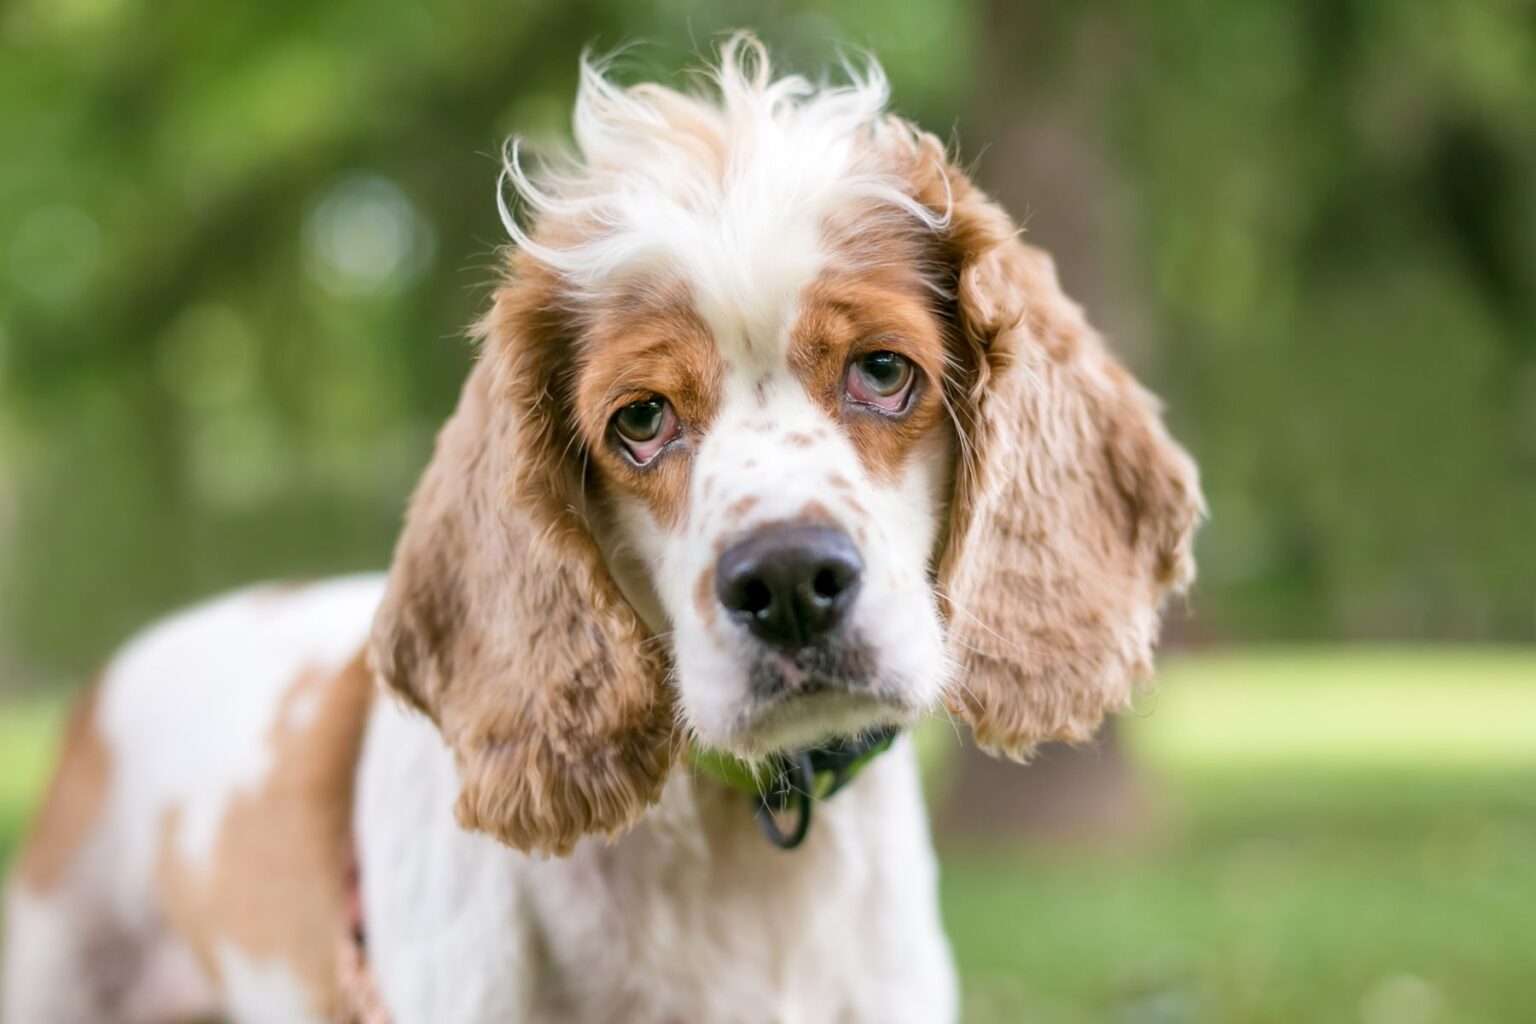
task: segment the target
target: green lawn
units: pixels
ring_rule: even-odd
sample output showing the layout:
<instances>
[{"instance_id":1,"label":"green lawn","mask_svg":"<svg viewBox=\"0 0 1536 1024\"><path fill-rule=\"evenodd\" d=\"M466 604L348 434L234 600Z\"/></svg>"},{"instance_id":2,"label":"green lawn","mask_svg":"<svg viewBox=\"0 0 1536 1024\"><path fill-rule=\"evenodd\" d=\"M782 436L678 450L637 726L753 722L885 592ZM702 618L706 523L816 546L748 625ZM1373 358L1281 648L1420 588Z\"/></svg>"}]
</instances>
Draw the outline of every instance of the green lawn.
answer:
<instances>
[{"instance_id":1,"label":"green lawn","mask_svg":"<svg viewBox=\"0 0 1536 1024\"><path fill-rule=\"evenodd\" d=\"M1276 651L1169 658L1160 688L1128 723L1127 740L1144 766L1161 811L1151 834L1116 848L982 849L945 842L944 905L966 989L968 1023L1114 1024L1355 1022L1361 1024L1524 1022L1536 1014L1536 651ZM59 715L52 703L23 701L0 710L0 859L8 853L44 774Z\"/></svg>"},{"instance_id":2,"label":"green lawn","mask_svg":"<svg viewBox=\"0 0 1536 1024\"><path fill-rule=\"evenodd\" d=\"M1158 834L1119 850L953 851L946 857L945 908L966 985L969 1022L1220 1022L1362 1022L1366 1024L1526 1022L1536 1015L1536 652L1267 651L1169 659L1157 695L1147 701L1126 732L1166 806Z\"/></svg>"}]
</instances>

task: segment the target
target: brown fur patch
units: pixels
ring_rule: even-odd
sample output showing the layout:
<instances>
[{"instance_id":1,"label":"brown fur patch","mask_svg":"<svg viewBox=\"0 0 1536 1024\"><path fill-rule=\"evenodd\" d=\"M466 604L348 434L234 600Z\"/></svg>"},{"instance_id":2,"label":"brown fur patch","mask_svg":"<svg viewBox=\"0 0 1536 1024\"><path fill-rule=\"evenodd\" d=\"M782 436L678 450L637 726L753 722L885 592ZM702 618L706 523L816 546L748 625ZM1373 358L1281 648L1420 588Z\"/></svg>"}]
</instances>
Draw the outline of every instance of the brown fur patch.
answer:
<instances>
[{"instance_id":1,"label":"brown fur patch","mask_svg":"<svg viewBox=\"0 0 1536 1024\"><path fill-rule=\"evenodd\" d=\"M699 576L696 582L694 593L695 607L706 627L714 625L717 615L717 603L713 584L714 576L712 569L705 569Z\"/></svg>"},{"instance_id":2,"label":"brown fur patch","mask_svg":"<svg viewBox=\"0 0 1536 1024\"><path fill-rule=\"evenodd\" d=\"M892 483L901 477L908 460L926 435L943 426L941 387L945 372L944 326L916 269L922 250L899 234L887 239L876 229L854 239L843 243L848 257L839 263L861 269L831 271L810 286L802 297L800 317L792 330L789 364L810 394L849 435L867 471L877 479ZM845 401L844 391L848 364L860 355L879 350L894 351L911 361L918 375L907 408L900 414L888 414ZM902 249L907 259L885 264L868 251L872 245Z\"/></svg>"},{"instance_id":3,"label":"brown fur patch","mask_svg":"<svg viewBox=\"0 0 1536 1024\"><path fill-rule=\"evenodd\" d=\"M313 1001L316 1013L334 1014L337 995L337 950L347 928L346 871L350 856L350 821L355 771L373 691L373 679L360 654L339 672L305 670L286 691L269 732L273 766L259 789L234 796L221 823L208 865L187 864L180 856L181 816L175 809L164 819L155 880L171 924L188 940L205 969L219 977L215 946L227 942L252 959L279 960L291 969ZM298 721L299 708L310 704L307 721Z\"/></svg>"},{"instance_id":4,"label":"brown fur patch","mask_svg":"<svg viewBox=\"0 0 1536 1024\"><path fill-rule=\"evenodd\" d=\"M100 734L96 717L100 685L94 685L77 700L67 723L60 759L28 841L20 855L19 878L24 886L38 894L50 892L64 877L101 816L110 779L111 759L109 750Z\"/></svg>"},{"instance_id":5,"label":"brown fur patch","mask_svg":"<svg viewBox=\"0 0 1536 1024\"><path fill-rule=\"evenodd\" d=\"M287 579L274 581L263 586L254 595L258 601L265 602L281 600L287 598L311 585L313 581L305 579Z\"/></svg>"},{"instance_id":6,"label":"brown fur patch","mask_svg":"<svg viewBox=\"0 0 1536 1024\"><path fill-rule=\"evenodd\" d=\"M732 520L738 520L746 515L760 503L760 497L756 495L747 495L738 499L726 508L726 517Z\"/></svg>"},{"instance_id":7,"label":"brown fur patch","mask_svg":"<svg viewBox=\"0 0 1536 1024\"><path fill-rule=\"evenodd\" d=\"M837 522L825 504L817 500L811 500L803 505L799 510L795 518L795 522L823 523L829 524Z\"/></svg>"},{"instance_id":8,"label":"brown fur patch","mask_svg":"<svg viewBox=\"0 0 1536 1024\"><path fill-rule=\"evenodd\" d=\"M581 339L573 412L598 472L611 491L641 500L663 528L677 528L685 517L691 460L682 456L704 433L716 412L724 369L710 332L698 316L685 289L676 283L633 287L622 301L616 301L592 315ZM681 445L658 454L649 464L640 468L616 448L607 424L622 405L654 395L668 399L680 421Z\"/></svg>"}]
</instances>

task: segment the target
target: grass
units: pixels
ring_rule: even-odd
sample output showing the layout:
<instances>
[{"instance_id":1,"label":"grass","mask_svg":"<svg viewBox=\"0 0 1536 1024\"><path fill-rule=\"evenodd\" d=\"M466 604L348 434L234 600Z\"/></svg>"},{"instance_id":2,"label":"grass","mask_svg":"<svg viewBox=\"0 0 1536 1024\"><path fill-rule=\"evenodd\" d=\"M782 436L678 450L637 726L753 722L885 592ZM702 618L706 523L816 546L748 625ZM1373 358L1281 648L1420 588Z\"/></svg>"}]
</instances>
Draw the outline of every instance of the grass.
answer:
<instances>
[{"instance_id":1,"label":"grass","mask_svg":"<svg viewBox=\"0 0 1536 1024\"><path fill-rule=\"evenodd\" d=\"M1168 659L1160 688L1127 723L1126 737L1159 803L1153 833L1109 847L991 848L944 842L944 909L962 975L969 1024L1293 1024L1489 1024L1532 1020L1536 949L1536 650L1258 650ZM0 860L4 860L45 777L60 715L57 702L30 700L0 707Z\"/></svg>"},{"instance_id":2,"label":"grass","mask_svg":"<svg viewBox=\"0 0 1536 1024\"><path fill-rule=\"evenodd\" d=\"M1164 805L1157 834L1119 849L947 850L944 902L973 1024L1132 1022L1469 1024L1531 1020L1536 941L1536 652L1378 651L1273 651L1174 659L1165 667L1160 691L1129 724L1126 735Z\"/></svg>"}]
</instances>

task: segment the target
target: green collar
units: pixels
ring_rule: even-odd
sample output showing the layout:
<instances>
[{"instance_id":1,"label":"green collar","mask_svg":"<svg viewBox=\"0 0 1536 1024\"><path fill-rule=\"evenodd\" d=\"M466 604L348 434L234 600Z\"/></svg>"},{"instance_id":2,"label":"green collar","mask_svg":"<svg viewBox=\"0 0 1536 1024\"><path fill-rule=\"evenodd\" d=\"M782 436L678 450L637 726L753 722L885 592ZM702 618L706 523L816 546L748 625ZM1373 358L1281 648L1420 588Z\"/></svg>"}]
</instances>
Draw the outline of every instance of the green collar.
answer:
<instances>
[{"instance_id":1,"label":"green collar","mask_svg":"<svg viewBox=\"0 0 1536 1024\"><path fill-rule=\"evenodd\" d=\"M814 748L775 755L758 762L750 762L721 751L696 748L689 755L694 769L752 797L755 816L766 837L782 849L792 849L801 843L809 830L813 802L828 799L851 781L868 763L891 747L899 731L893 727L884 727L851 737L838 737ZM775 816L793 808L797 812L794 824L788 833L781 830Z\"/></svg>"}]
</instances>

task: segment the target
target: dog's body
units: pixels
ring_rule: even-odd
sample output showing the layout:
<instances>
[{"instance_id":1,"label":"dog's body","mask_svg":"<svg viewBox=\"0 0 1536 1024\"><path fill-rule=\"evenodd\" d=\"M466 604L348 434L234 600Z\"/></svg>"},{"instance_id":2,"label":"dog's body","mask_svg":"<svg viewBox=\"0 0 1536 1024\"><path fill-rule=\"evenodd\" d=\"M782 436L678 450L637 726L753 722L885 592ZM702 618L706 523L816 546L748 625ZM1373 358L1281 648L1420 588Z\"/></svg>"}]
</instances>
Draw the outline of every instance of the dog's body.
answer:
<instances>
[{"instance_id":1,"label":"dog's body","mask_svg":"<svg viewBox=\"0 0 1536 1024\"><path fill-rule=\"evenodd\" d=\"M1191 579L1190 535L1202 509L1193 463L1167 436L1154 405L1061 293L1048 259L1020 243L1007 216L971 185L934 138L890 114L877 67L839 88L771 76L760 46L736 39L712 71L719 95L700 98L649 85L623 91L585 65L575 127L581 157L537 184L509 164L534 224L507 223L519 245L480 331L486 346L416 495L388 577L246 591L170 620L127 647L74 718L62 766L9 892L5 982L9 1024L157 1022L214 1010L237 1022L320 1021L344 1011L344 964L362 927L378 1017L402 1024L536 1022L946 1023L958 1012L913 756L903 739L817 808L806 845L790 852L769 846L730 775L757 780L831 740L905 725L942 700L984 746L1018 755L1046 739L1084 740L1149 671L1162 596ZM692 772L722 756L732 772Z\"/></svg>"},{"instance_id":2,"label":"dog's body","mask_svg":"<svg viewBox=\"0 0 1536 1024\"><path fill-rule=\"evenodd\" d=\"M223 1011L234 1021L297 1024L333 1020L339 1005L338 943L346 931L346 833L333 813L356 770L355 827L373 977L397 1024L453 1022L942 1021L954 1017L954 987L936 909L933 866L911 750L901 746L880 758L817 814L815 831L790 855L764 843L742 794L710 778L677 773L646 820L611 846L594 836L562 859L532 858L455 825L458 785L451 756L432 724L388 700L370 700L353 668L383 589L383 578L357 578L296 587L254 588L199 607L146 633L111 664L73 735L72 800L95 811L91 825L74 833L63 820L46 822L16 880L8 915L7 1022L179 1021Z\"/></svg>"}]
</instances>

